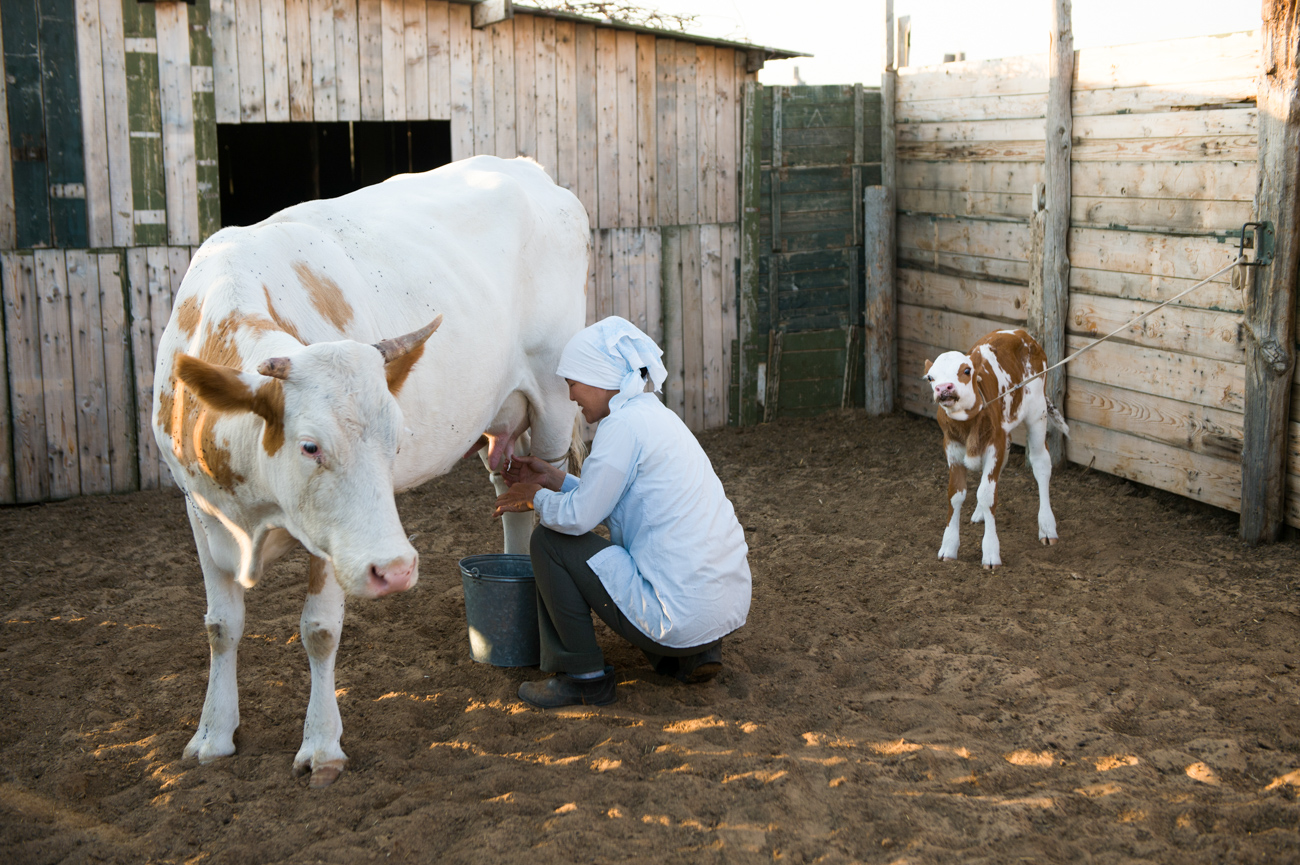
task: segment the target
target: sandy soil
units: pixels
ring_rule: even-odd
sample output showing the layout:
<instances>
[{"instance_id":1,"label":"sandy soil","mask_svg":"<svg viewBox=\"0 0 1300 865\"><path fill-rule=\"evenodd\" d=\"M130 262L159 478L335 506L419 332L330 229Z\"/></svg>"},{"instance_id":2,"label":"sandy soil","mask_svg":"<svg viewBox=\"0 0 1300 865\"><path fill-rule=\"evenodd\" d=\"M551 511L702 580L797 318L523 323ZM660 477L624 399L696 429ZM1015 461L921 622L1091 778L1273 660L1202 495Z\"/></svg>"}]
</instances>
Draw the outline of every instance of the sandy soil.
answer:
<instances>
[{"instance_id":1,"label":"sandy soil","mask_svg":"<svg viewBox=\"0 0 1300 865\"><path fill-rule=\"evenodd\" d=\"M651 672L638 653L605 632L607 658L620 669L619 702L605 709L538 712L516 701L516 686L537 670L495 668L470 661L457 559L500 549L500 531L487 516L492 496L480 466L470 463L398 501L423 560L419 588L400 597L351 604L339 658L338 683L350 766L333 788L312 791L290 775L308 694L307 664L296 633L307 568L301 553L279 564L250 596L247 632L241 651L242 720L236 756L203 767L179 759L203 703L207 661L202 580L178 493L160 492L0 510L0 755L0 860L11 863L572 862L1294 862L1300 859L1300 655L1300 546L1294 541L1252 550L1235 540L1236 517L1074 466L1056 475L1053 492L1063 542L1048 549L1037 544L1033 479L1018 454L1004 476L999 514L1005 567L990 575L979 567L979 526L965 526L960 563L936 561L946 506L937 424L927 419L846 414L703 437L749 535L756 591L749 624L726 644L726 672L712 683L688 688Z\"/></svg>"}]
</instances>

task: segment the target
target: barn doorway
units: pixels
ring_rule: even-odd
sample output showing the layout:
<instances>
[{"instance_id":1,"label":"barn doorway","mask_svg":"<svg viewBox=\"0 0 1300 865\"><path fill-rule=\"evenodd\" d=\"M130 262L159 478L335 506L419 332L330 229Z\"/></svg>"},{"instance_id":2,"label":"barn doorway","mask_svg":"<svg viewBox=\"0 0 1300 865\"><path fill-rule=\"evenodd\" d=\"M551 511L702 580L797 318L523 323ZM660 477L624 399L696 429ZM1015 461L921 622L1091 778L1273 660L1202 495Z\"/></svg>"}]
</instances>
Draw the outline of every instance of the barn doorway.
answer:
<instances>
[{"instance_id":1,"label":"barn doorway","mask_svg":"<svg viewBox=\"0 0 1300 865\"><path fill-rule=\"evenodd\" d=\"M286 207L308 200L336 197L401 173L426 171L451 162L450 121L384 122L344 122L318 123L217 124L222 227L255 223Z\"/></svg>"}]
</instances>

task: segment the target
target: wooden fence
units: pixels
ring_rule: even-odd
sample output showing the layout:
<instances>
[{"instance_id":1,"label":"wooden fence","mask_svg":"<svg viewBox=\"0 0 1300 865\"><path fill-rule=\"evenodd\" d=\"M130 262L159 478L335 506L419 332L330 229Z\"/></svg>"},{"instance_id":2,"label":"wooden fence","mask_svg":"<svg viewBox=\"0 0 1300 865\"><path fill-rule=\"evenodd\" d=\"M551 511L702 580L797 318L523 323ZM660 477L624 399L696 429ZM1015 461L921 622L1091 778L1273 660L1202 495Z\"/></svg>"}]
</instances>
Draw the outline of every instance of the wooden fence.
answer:
<instances>
[{"instance_id":1,"label":"wooden fence","mask_svg":"<svg viewBox=\"0 0 1300 865\"><path fill-rule=\"evenodd\" d=\"M1257 152L1255 97L1260 66L1258 33L1237 34L1075 52L1067 351L1074 351L1233 261L1242 224L1252 219ZM987 331L1026 323L1034 189L1043 179L1047 78L1046 55L899 70L897 104L898 203L897 284L901 400L906 409L931 415L933 409L920 377L923 360L949 348L965 350ZM1232 510L1239 510L1244 399L1243 295L1225 275L1066 366L1069 460ZM1300 425L1292 424L1291 490L1300 490ZM1300 506L1293 495L1288 521L1300 526Z\"/></svg>"}]
</instances>

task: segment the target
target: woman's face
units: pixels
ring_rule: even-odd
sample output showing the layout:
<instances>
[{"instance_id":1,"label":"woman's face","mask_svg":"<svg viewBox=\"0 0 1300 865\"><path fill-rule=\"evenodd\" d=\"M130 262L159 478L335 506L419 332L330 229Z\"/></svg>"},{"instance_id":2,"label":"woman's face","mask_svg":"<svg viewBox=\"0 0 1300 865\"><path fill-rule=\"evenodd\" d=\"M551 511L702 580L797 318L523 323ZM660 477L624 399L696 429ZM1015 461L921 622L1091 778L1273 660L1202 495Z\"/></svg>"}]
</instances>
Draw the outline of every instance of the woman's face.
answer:
<instances>
[{"instance_id":1,"label":"woman's face","mask_svg":"<svg viewBox=\"0 0 1300 865\"><path fill-rule=\"evenodd\" d=\"M569 398L580 406L583 416L587 423L593 424L607 416L609 412L609 402L619 391L600 388L565 378L569 391Z\"/></svg>"}]
</instances>

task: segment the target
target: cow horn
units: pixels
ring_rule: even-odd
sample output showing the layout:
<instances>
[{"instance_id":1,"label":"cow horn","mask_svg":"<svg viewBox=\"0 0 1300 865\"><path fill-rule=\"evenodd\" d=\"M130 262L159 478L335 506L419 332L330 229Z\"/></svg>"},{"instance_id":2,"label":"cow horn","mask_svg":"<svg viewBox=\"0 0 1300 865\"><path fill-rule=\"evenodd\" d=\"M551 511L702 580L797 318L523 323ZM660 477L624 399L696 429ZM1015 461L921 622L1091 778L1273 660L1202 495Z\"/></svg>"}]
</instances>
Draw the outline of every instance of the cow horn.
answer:
<instances>
[{"instance_id":1,"label":"cow horn","mask_svg":"<svg viewBox=\"0 0 1300 865\"><path fill-rule=\"evenodd\" d=\"M261 363L258 368L258 372L263 375L283 380L287 380L289 376L291 368L291 362L289 358L285 357L274 357L266 360Z\"/></svg>"},{"instance_id":2,"label":"cow horn","mask_svg":"<svg viewBox=\"0 0 1300 865\"><path fill-rule=\"evenodd\" d=\"M398 359L422 344L441 324L443 320L443 314L438 314L430 323L417 330L401 336L381 341L373 345L381 354L386 364Z\"/></svg>"}]
</instances>

